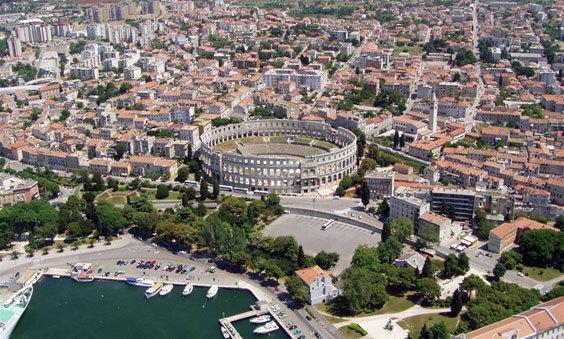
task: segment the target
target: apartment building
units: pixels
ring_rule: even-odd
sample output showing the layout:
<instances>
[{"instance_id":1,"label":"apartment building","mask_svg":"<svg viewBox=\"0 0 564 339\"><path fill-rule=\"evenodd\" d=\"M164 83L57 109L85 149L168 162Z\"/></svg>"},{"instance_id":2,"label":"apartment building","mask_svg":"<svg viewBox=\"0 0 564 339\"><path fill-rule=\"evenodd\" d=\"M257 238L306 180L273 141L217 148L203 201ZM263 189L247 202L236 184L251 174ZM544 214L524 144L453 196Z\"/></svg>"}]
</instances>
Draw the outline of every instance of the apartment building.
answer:
<instances>
[{"instance_id":1,"label":"apartment building","mask_svg":"<svg viewBox=\"0 0 564 339\"><path fill-rule=\"evenodd\" d=\"M435 213L440 213L452 218L453 220L462 221L467 221L473 219L476 203L476 194L474 191L461 189L439 188L434 188L431 192L431 196L432 200L431 205L431 210Z\"/></svg>"},{"instance_id":2,"label":"apartment building","mask_svg":"<svg viewBox=\"0 0 564 339\"><path fill-rule=\"evenodd\" d=\"M379 200L388 197L392 196L394 193L394 171L372 171L365 174L364 180L365 180L367 184L370 191L370 200Z\"/></svg>"},{"instance_id":3,"label":"apartment building","mask_svg":"<svg viewBox=\"0 0 564 339\"><path fill-rule=\"evenodd\" d=\"M430 211L430 205L429 203L415 197L409 196L392 196L389 202L390 210L390 220L404 217L410 219L417 226L419 219L421 215Z\"/></svg>"},{"instance_id":4,"label":"apartment building","mask_svg":"<svg viewBox=\"0 0 564 339\"><path fill-rule=\"evenodd\" d=\"M178 168L177 162L173 160L150 156L139 156L135 155L130 158L129 162L131 167L131 172L136 175L145 176L162 176L171 177L175 176Z\"/></svg>"},{"instance_id":5,"label":"apartment building","mask_svg":"<svg viewBox=\"0 0 564 339\"><path fill-rule=\"evenodd\" d=\"M322 70L306 70L284 69L271 69L263 74L263 81L266 86L273 87L277 87L279 82L286 81L293 82L296 86L304 88L307 87L314 90L319 90L324 88L327 82L327 72Z\"/></svg>"}]
</instances>

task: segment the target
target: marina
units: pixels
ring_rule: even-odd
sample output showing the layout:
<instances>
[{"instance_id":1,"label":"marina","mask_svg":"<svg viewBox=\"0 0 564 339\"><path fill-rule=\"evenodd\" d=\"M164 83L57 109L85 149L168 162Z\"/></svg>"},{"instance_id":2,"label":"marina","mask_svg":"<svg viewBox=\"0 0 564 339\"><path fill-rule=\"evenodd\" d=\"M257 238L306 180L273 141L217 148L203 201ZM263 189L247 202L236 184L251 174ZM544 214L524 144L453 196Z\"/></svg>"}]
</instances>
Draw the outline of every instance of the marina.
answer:
<instances>
[{"instance_id":1,"label":"marina","mask_svg":"<svg viewBox=\"0 0 564 339\"><path fill-rule=\"evenodd\" d=\"M221 327L217 324L217 319L223 319L227 315L237 315L228 319L235 322L232 326L240 334L231 338L259 338L264 336L252 332L256 326L250 326L248 320L237 322L236 319L244 319L261 314L261 312L246 312L256 301L252 293L244 289L228 289L219 293L214 299L207 299L207 288L195 286L189 297L182 297L180 290L171 290L170 297L145 299L142 295L143 290L123 282L99 279L87 284L79 284L68 278L54 279L47 276L38 282L33 298L15 330L12 337L29 339L44 338L47 331L51 336L64 339L80 337L97 338L117 337L156 338L185 337L199 338L203 337L218 338L222 337ZM283 331L271 332L268 338L275 339L287 338ZM66 324L71 318L74 324L70 329ZM131 324L127 328L123 328L122 323ZM189 326L195 323L199 326Z\"/></svg>"}]
</instances>

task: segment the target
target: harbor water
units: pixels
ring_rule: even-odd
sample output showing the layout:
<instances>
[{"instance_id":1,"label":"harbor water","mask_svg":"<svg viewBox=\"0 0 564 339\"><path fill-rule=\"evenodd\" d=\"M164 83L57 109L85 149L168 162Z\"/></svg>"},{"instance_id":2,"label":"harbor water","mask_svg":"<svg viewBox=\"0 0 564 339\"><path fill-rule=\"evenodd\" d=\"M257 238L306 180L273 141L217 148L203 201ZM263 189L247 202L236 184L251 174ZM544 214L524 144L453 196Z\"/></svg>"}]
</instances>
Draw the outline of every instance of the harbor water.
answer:
<instances>
[{"instance_id":1,"label":"harbor water","mask_svg":"<svg viewBox=\"0 0 564 339\"><path fill-rule=\"evenodd\" d=\"M176 286L171 293L163 297L158 295L146 300L143 288L128 285L122 282L96 280L90 283L79 283L67 278L56 279L45 277L35 284L32 300L13 333L11 339L33 339L56 338L60 339L91 338L135 338L139 339L178 338L222 338L218 319L250 310L250 305L254 304L255 298L249 291L243 290L220 289L216 297L210 300L206 299L207 288L195 288L191 295L181 296L182 287ZM260 338L277 339L288 338L282 329L265 336L256 335L251 332L255 328L246 319L233 324L244 338Z\"/></svg>"}]
</instances>

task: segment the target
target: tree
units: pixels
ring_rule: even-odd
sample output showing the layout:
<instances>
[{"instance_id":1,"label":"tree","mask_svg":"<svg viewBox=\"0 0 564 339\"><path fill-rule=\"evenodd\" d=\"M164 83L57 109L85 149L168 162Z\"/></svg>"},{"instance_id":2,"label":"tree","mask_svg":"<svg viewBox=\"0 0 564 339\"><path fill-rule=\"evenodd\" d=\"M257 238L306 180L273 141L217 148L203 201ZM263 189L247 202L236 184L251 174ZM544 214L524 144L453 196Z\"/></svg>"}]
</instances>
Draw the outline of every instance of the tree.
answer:
<instances>
[{"instance_id":1,"label":"tree","mask_svg":"<svg viewBox=\"0 0 564 339\"><path fill-rule=\"evenodd\" d=\"M114 159L117 160L121 160L126 152L127 151L126 146L120 143L116 145L114 149L115 150L115 154Z\"/></svg>"},{"instance_id":2,"label":"tree","mask_svg":"<svg viewBox=\"0 0 564 339\"><path fill-rule=\"evenodd\" d=\"M367 142L365 132L358 128L355 128L353 131L357 138L357 163L359 163L363 157L365 148Z\"/></svg>"},{"instance_id":3,"label":"tree","mask_svg":"<svg viewBox=\"0 0 564 339\"><path fill-rule=\"evenodd\" d=\"M450 307L452 316L457 316L460 314L463 305L462 294L459 289L456 289L453 294Z\"/></svg>"},{"instance_id":4,"label":"tree","mask_svg":"<svg viewBox=\"0 0 564 339\"><path fill-rule=\"evenodd\" d=\"M424 277L435 277L435 276L437 273L437 269L433 263L430 257L427 257L425 261L425 263L422 269L421 276Z\"/></svg>"},{"instance_id":5,"label":"tree","mask_svg":"<svg viewBox=\"0 0 564 339\"><path fill-rule=\"evenodd\" d=\"M213 180L212 187L212 199L216 199L219 195L220 193L219 182L217 180Z\"/></svg>"},{"instance_id":6,"label":"tree","mask_svg":"<svg viewBox=\"0 0 564 339\"><path fill-rule=\"evenodd\" d=\"M343 279L343 295L346 300L346 304L349 311L353 314L357 314L363 311L370 311L381 308L390 298L386 291L386 278L380 273L373 271L368 268L357 268L351 267L344 272Z\"/></svg>"},{"instance_id":7,"label":"tree","mask_svg":"<svg viewBox=\"0 0 564 339\"><path fill-rule=\"evenodd\" d=\"M472 64L476 62L477 60L474 54L469 50L465 48L460 48L456 54L455 59L455 65L461 67L459 66L464 66L468 64Z\"/></svg>"},{"instance_id":8,"label":"tree","mask_svg":"<svg viewBox=\"0 0 564 339\"><path fill-rule=\"evenodd\" d=\"M61 112L59 119L59 121L63 122L67 120L70 116L70 111L67 109L63 109Z\"/></svg>"},{"instance_id":9,"label":"tree","mask_svg":"<svg viewBox=\"0 0 564 339\"><path fill-rule=\"evenodd\" d=\"M456 255L454 254L449 254L446 259L444 263L444 267L442 272L441 275L446 278L451 278L455 276L457 274L458 270L458 259Z\"/></svg>"},{"instance_id":10,"label":"tree","mask_svg":"<svg viewBox=\"0 0 564 339\"><path fill-rule=\"evenodd\" d=\"M122 229L127 225L127 221L123 215L120 209L115 208L111 204L107 203L103 203L95 207L96 223L97 228L100 234L107 236L106 235L112 234Z\"/></svg>"},{"instance_id":11,"label":"tree","mask_svg":"<svg viewBox=\"0 0 564 339\"><path fill-rule=\"evenodd\" d=\"M556 219L555 223L555 227L559 228L560 230L564 229L564 215L559 215Z\"/></svg>"},{"instance_id":12,"label":"tree","mask_svg":"<svg viewBox=\"0 0 564 339\"><path fill-rule=\"evenodd\" d=\"M197 195L197 194L196 190L192 187L188 187L185 193L189 201L190 200L195 200Z\"/></svg>"},{"instance_id":13,"label":"tree","mask_svg":"<svg viewBox=\"0 0 564 339\"><path fill-rule=\"evenodd\" d=\"M100 192L105 190L105 182L100 173L97 172L93 174L91 181L91 185L92 191Z\"/></svg>"},{"instance_id":14,"label":"tree","mask_svg":"<svg viewBox=\"0 0 564 339\"><path fill-rule=\"evenodd\" d=\"M168 185L161 184L157 186L157 190L155 195L156 199L165 199L169 197L169 189Z\"/></svg>"},{"instance_id":15,"label":"tree","mask_svg":"<svg viewBox=\"0 0 564 339\"><path fill-rule=\"evenodd\" d=\"M200 184L200 200L203 201L207 199L209 195L208 184L206 180L202 180Z\"/></svg>"},{"instance_id":16,"label":"tree","mask_svg":"<svg viewBox=\"0 0 564 339\"><path fill-rule=\"evenodd\" d=\"M410 219L403 217L397 218L390 222L391 235L395 236L398 240L403 241L409 236L413 234L413 223Z\"/></svg>"},{"instance_id":17,"label":"tree","mask_svg":"<svg viewBox=\"0 0 564 339\"><path fill-rule=\"evenodd\" d=\"M117 192L119 189L119 182L115 179L110 177L107 181L107 187L112 189L113 192Z\"/></svg>"},{"instance_id":18,"label":"tree","mask_svg":"<svg viewBox=\"0 0 564 339\"><path fill-rule=\"evenodd\" d=\"M190 230L188 225L183 223L177 223L170 220L164 220L159 222L158 222L155 228L155 233L156 231L158 237L170 243L183 244L188 237L189 231Z\"/></svg>"},{"instance_id":19,"label":"tree","mask_svg":"<svg viewBox=\"0 0 564 339\"><path fill-rule=\"evenodd\" d=\"M285 283L286 289L287 287L288 292L294 301L299 304L304 304L309 302L309 290L304 284L300 278L296 276L291 276L286 279Z\"/></svg>"},{"instance_id":20,"label":"tree","mask_svg":"<svg viewBox=\"0 0 564 339\"><path fill-rule=\"evenodd\" d=\"M395 236L391 236L385 241L380 243L378 247L379 258L381 262L391 263L401 255L403 248L401 243Z\"/></svg>"},{"instance_id":21,"label":"tree","mask_svg":"<svg viewBox=\"0 0 564 339\"><path fill-rule=\"evenodd\" d=\"M386 199L385 197L378 207L377 211L377 215L378 214L382 216L387 216L389 213L390 209L388 201L387 197Z\"/></svg>"},{"instance_id":22,"label":"tree","mask_svg":"<svg viewBox=\"0 0 564 339\"><path fill-rule=\"evenodd\" d=\"M398 147L400 142L400 138L398 130L395 130L395 132L393 138L393 144L394 148L397 148Z\"/></svg>"},{"instance_id":23,"label":"tree","mask_svg":"<svg viewBox=\"0 0 564 339\"><path fill-rule=\"evenodd\" d=\"M506 272L506 268L504 264L500 263L497 263L494 268L493 271L494 277L499 280Z\"/></svg>"},{"instance_id":24,"label":"tree","mask_svg":"<svg viewBox=\"0 0 564 339\"><path fill-rule=\"evenodd\" d=\"M469 258L466 253L462 253L458 256L457 265L457 275L463 275L468 271L470 267L469 262Z\"/></svg>"},{"instance_id":25,"label":"tree","mask_svg":"<svg viewBox=\"0 0 564 339\"><path fill-rule=\"evenodd\" d=\"M559 267L563 251L562 246L564 243L564 233L555 231L549 229L528 230L522 234L519 240L519 251L523 256L523 263L527 265L539 267Z\"/></svg>"},{"instance_id":26,"label":"tree","mask_svg":"<svg viewBox=\"0 0 564 339\"><path fill-rule=\"evenodd\" d=\"M314 261L315 259L316 264L322 268L322 269L327 270L334 266L338 262L339 258L339 254L335 252L329 252L321 251L316 255ZM299 259L298 261L298 267L299 265Z\"/></svg>"},{"instance_id":27,"label":"tree","mask_svg":"<svg viewBox=\"0 0 564 339\"><path fill-rule=\"evenodd\" d=\"M368 204L370 200L370 190L366 181L367 180L363 180L362 183L362 185L360 189L361 202L362 202L364 206L368 205Z\"/></svg>"},{"instance_id":28,"label":"tree","mask_svg":"<svg viewBox=\"0 0 564 339\"><path fill-rule=\"evenodd\" d=\"M297 262L298 267L303 268L305 265L305 254L302 245L299 245L298 249Z\"/></svg>"},{"instance_id":29,"label":"tree","mask_svg":"<svg viewBox=\"0 0 564 339\"><path fill-rule=\"evenodd\" d=\"M446 325L442 320L441 322L434 324L428 331L428 339L449 339L450 335L448 329Z\"/></svg>"},{"instance_id":30,"label":"tree","mask_svg":"<svg viewBox=\"0 0 564 339\"><path fill-rule=\"evenodd\" d=\"M406 142L405 138L405 134L406 133L402 134L399 140L399 144L400 148L404 148L405 146L405 142Z\"/></svg>"},{"instance_id":31,"label":"tree","mask_svg":"<svg viewBox=\"0 0 564 339\"><path fill-rule=\"evenodd\" d=\"M190 204L190 200L187 193L183 193L181 197L182 205L184 207L188 207Z\"/></svg>"},{"instance_id":32,"label":"tree","mask_svg":"<svg viewBox=\"0 0 564 339\"><path fill-rule=\"evenodd\" d=\"M277 279L276 280L284 276L284 272L280 267L275 260L271 259L267 260L264 260L261 266L261 272L263 272L266 277Z\"/></svg>"},{"instance_id":33,"label":"tree","mask_svg":"<svg viewBox=\"0 0 564 339\"><path fill-rule=\"evenodd\" d=\"M187 167L183 166L179 168L177 172L177 176L175 180L182 183L183 182L185 182L188 178L189 174L189 170Z\"/></svg>"},{"instance_id":34,"label":"tree","mask_svg":"<svg viewBox=\"0 0 564 339\"><path fill-rule=\"evenodd\" d=\"M439 298L440 297L441 289L440 287L434 278L421 278L416 283L418 295L423 298L426 302L430 303Z\"/></svg>"},{"instance_id":35,"label":"tree","mask_svg":"<svg viewBox=\"0 0 564 339\"><path fill-rule=\"evenodd\" d=\"M207 211L207 209L203 203L203 202L199 201L197 206L194 212L199 216L202 217L206 215Z\"/></svg>"},{"instance_id":36,"label":"tree","mask_svg":"<svg viewBox=\"0 0 564 339\"><path fill-rule=\"evenodd\" d=\"M379 267L380 261L377 247L373 247L366 245L359 245L355 250L351 263L351 267L358 268L368 268L372 270L377 271Z\"/></svg>"}]
</instances>

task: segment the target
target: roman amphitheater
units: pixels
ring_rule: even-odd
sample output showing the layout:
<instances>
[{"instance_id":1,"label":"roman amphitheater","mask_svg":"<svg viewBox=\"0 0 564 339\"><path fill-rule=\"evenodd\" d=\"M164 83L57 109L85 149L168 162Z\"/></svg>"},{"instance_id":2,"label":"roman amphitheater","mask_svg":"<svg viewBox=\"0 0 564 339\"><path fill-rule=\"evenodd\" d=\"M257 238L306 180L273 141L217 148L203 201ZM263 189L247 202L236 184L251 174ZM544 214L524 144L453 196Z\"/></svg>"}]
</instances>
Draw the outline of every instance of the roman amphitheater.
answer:
<instances>
[{"instance_id":1,"label":"roman amphitheater","mask_svg":"<svg viewBox=\"0 0 564 339\"><path fill-rule=\"evenodd\" d=\"M296 194L311 193L321 190L325 191L335 188L344 176L352 174L356 168L356 136L350 131L342 128L336 129L325 123L289 120L255 120L211 129L201 135L200 158L203 164L203 169L208 177L217 179L223 187L246 191L273 192L280 194Z\"/></svg>"}]
</instances>

